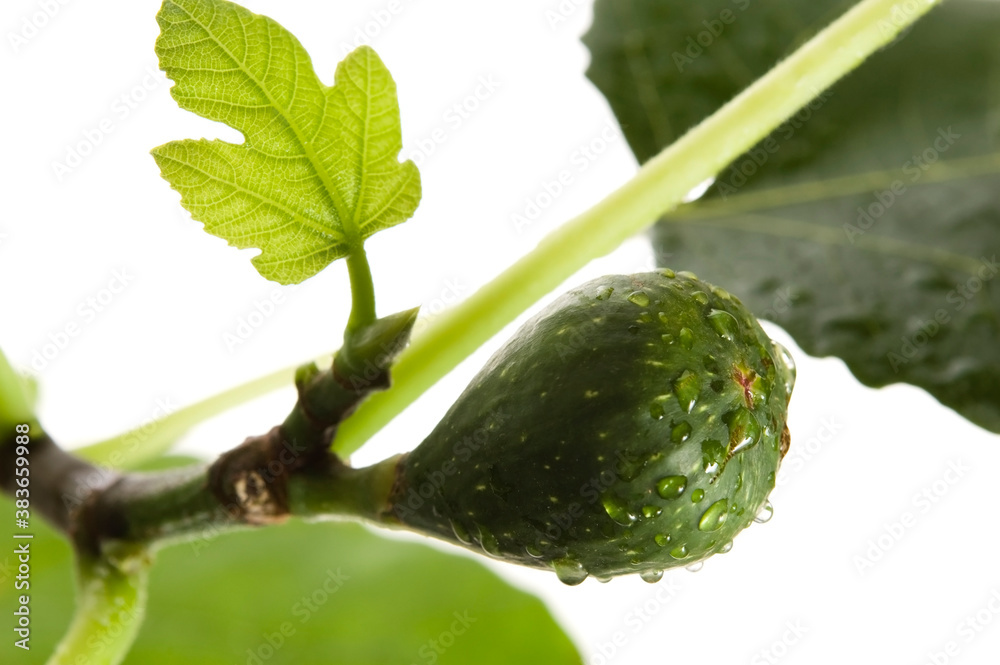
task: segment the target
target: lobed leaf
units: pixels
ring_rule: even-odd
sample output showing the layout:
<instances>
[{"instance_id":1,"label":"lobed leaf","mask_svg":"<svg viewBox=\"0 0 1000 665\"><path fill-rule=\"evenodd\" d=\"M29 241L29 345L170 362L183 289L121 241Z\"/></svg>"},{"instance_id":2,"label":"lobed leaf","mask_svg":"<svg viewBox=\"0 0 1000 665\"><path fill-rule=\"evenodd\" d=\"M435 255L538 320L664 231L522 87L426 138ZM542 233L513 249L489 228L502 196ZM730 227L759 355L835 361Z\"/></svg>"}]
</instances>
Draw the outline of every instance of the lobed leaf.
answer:
<instances>
[{"instance_id":1,"label":"lobed leaf","mask_svg":"<svg viewBox=\"0 0 1000 665\"><path fill-rule=\"evenodd\" d=\"M286 284L301 282L361 245L365 238L408 219L415 211L421 195L419 172L411 160L400 164L401 130L395 84L386 68L372 48L362 45L337 66L334 87L325 86L314 73L310 58L298 40L275 21L223 0L167 0L156 17L162 31L155 45L161 68L176 82L170 93L181 107L239 130L246 140L238 145L220 140L184 140L170 142L151 151L164 177L182 196L182 205L211 233L240 248L261 248L253 263L263 277Z\"/></svg>"}]
</instances>

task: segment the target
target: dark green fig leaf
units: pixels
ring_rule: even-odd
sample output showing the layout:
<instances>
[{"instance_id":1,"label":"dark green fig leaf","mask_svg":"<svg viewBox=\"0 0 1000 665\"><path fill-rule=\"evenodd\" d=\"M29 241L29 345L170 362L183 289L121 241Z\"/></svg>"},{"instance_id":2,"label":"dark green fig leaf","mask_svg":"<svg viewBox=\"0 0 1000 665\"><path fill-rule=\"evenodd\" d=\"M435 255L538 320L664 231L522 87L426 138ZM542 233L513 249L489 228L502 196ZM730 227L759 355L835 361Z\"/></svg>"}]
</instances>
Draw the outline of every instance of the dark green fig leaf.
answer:
<instances>
[{"instance_id":1,"label":"dark green fig leaf","mask_svg":"<svg viewBox=\"0 0 1000 665\"><path fill-rule=\"evenodd\" d=\"M591 574L600 579L635 572L655 582L666 568L686 566L722 551L765 505L788 441L786 409L795 375L786 352L769 339L739 300L688 273L661 272L601 277L563 295L527 323L488 362L426 440L404 459L390 503L393 516L406 526L518 564L555 570L562 581L575 585Z\"/></svg>"},{"instance_id":2,"label":"dark green fig leaf","mask_svg":"<svg viewBox=\"0 0 1000 665\"><path fill-rule=\"evenodd\" d=\"M652 236L660 262L729 285L756 315L780 323L810 355L839 355L863 384L876 387L904 381L920 387L974 423L1000 433L1000 313L1000 196L1000 106L995 73L1000 62L1000 4L953 0L942 5L723 171L702 199L664 218ZM671 0L596 1L594 24L585 39L594 56L588 75L606 95L636 155L644 161L741 90L849 4L835 0L785 0L767 3L721 0L692 3Z\"/></svg>"}]
</instances>

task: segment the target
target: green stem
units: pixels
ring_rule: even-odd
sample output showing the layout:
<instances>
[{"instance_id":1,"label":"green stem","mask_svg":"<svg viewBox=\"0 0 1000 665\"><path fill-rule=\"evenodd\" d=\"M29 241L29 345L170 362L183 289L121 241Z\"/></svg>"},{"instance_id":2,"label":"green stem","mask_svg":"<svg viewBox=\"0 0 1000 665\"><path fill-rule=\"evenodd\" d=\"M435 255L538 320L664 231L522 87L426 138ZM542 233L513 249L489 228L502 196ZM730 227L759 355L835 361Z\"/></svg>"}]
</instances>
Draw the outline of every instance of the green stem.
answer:
<instances>
[{"instance_id":1,"label":"green stem","mask_svg":"<svg viewBox=\"0 0 1000 665\"><path fill-rule=\"evenodd\" d=\"M374 286L371 272L366 253L360 241L346 258L350 280L352 296L352 307L347 326L345 339L355 332L375 321L376 315Z\"/></svg>"},{"instance_id":2,"label":"green stem","mask_svg":"<svg viewBox=\"0 0 1000 665\"><path fill-rule=\"evenodd\" d=\"M174 442L196 425L231 408L280 388L286 388L292 385L298 365L285 368L215 395L195 404L183 408L156 421L152 429L147 425L133 429L109 439L73 450L75 454L94 463L119 468L129 468L158 456L170 448Z\"/></svg>"},{"instance_id":3,"label":"green stem","mask_svg":"<svg viewBox=\"0 0 1000 665\"><path fill-rule=\"evenodd\" d=\"M149 561L144 551L137 547L136 553L131 555L119 565L114 565L105 560L94 561L82 560L78 570L80 581L76 613L67 633L50 659L47 665L72 665L78 663L103 663L114 665L123 661L142 624L146 600Z\"/></svg>"},{"instance_id":4,"label":"green stem","mask_svg":"<svg viewBox=\"0 0 1000 665\"><path fill-rule=\"evenodd\" d=\"M13 433L15 426L22 423L35 424L34 412L24 391L24 379L14 370L0 349L0 435L5 441L9 434Z\"/></svg>"},{"instance_id":5,"label":"green stem","mask_svg":"<svg viewBox=\"0 0 1000 665\"><path fill-rule=\"evenodd\" d=\"M644 165L634 178L587 211L547 236L538 247L458 306L436 319L400 356L393 368L393 389L372 396L339 428L333 449L343 456L352 453L400 412L522 312L593 259L608 254L628 238L640 232L681 203L685 195L755 145L795 112L854 68L941 0L863 0L716 112Z\"/></svg>"}]
</instances>

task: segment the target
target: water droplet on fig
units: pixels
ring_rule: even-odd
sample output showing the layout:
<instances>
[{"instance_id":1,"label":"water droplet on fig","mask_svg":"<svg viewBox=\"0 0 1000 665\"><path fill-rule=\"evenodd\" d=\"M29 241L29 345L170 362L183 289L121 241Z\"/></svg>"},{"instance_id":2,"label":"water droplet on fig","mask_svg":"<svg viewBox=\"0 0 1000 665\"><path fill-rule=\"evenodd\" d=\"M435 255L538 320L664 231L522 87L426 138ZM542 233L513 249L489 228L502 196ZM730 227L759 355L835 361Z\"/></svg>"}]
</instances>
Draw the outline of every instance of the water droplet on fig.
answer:
<instances>
[{"instance_id":1,"label":"water droplet on fig","mask_svg":"<svg viewBox=\"0 0 1000 665\"><path fill-rule=\"evenodd\" d=\"M674 383L674 389L679 403L681 407L685 412L690 413L695 405L699 396L701 385L699 377L694 373L686 369Z\"/></svg>"},{"instance_id":2,"label":"water droplet on fig","mask_svg":"<svg viewBox=\"0 0 1000 665\"><path fill-rule=\"evenodd\" d=\"M796 376L796 368L794 360L789 351L782 345L776 342L773 342L774 349L783 364L786 371L782 372L786 388L787 394L790 396L794 387Z\"/></svg>"},{"instance_id":3,"label":"water droplet on fig","mask_svg":"<svg viewBox=\"0 0 1000 665\"><path fill-rule=\"evenodd\" d=\"M698 503L702 501L705 495L705 491L699 488L699 489L694 490L692 494L691 499L693 503Z\"/></svg>"},{"instance_id":4,"label":"water droplet on fig","mask_svg":"<svg viewBox=\"0 0 1000 665\"><path fill-rule=\"evenodd\" d=\"M679 332L679 338L682 345L686 350L691 350L693 346L694 336L693 332L689 328L683 327Z\"/></svg>"},{"instance_id":5,"label":"water droplet on fig","mask_svg":"<svg viewBox=\"0 0 1000 665\"><path fill-rule=\"evenodd\" d=\"M763 524L768 522L773 516L773 507L770 501L766 501L759 510L753 521L758 524Z\"/></svg>"},{"instance_id":6,"label":"water droplet on fig","mask_svg":"<svg viewBox=\"0 0 1000 665\"><path fill-rule=\"evenodd\" d=\"M676 274L672 269L662 269L661 274L666 277L671 279L675 278Z\"/></svg>"},{"instance_id":7,"label":"water droplet on fig","mask_svg":"<svg viewBox=\"0 0 1000 665\"><path fill-rule=\"evenodd\" d=\"M704 561L698 561L686 566L686 570L693 573L699 572L704 566Z\"/></svg>"},{"instance_id":8,"label":"water droplet on fig","mask_svg":"<svg viewBox=\"0 0 1000 665\"><path fill-rule=\"evenodd\" d=\"M681 559L687 556L688 551L686 545L682 544L670 550L670 554L673 558L677 559Z\"/></svg>"},{"instance_id":9,"label":"water droplet on fig","mask_svg":"<svg viewBox=\"0 0 1000 665\"><path fill-rule=\"evenodd\" d=\"M653 402L650 406L650 416L655 420L659 420L663 418L665 414L664 408L661 404L657 402Z\"/></svg>"},{"instance_id":10,"label":"water droplet on fig","mask_svg":"<svg viewBox=\"0 0 1000 665\"><path fill-rule=\"evenodd\" d=\"M657 482L657 493L664 499L675 499L681 496L685 491L687 484L687 478L682 475L666 476Z\"/></svg>"},{"instance_id":11,"label":"water droplet on fig","mask_svg":"<svg viewBox=\"0 0 1000 665\"><path fill-rule=\"evenodd\" d=\"M684 443L690 436L692 432L692 427L687 421L681 421L681 422L673 426L671 432L671 441L676 444Z\"/></svg>"},{"instance_id":12,"label":"water droplet on fig","mask_svg":"<svg viewBox=\"0 0 1000 665\"><path fill-rule=\"evenodd\" d=\"M699 530L708 532L718 530L725 522L728 516L728 499L720 499L709 506L700 518L698 526Z\"/></svg>"},{"instance_id":13,"label":"water droplet on fig","mask_svg":"<svg viewBox=\"0 0 1000 665\"><path fill-rule=\"evenodd\" d=\"M602 503L609 517L617 523L624 526L628 526L634 523L637 519L637 515L631 511L625 502L617 496L607 491L602 498Z\"/></svg>"},{"instance_id":14,"label":"water droplet on fig","mask_svg":"<svg viewBox=\"0 0 1000 665\"><path fill-rule=\"evenodd\" d=\"M657 583L662 579L663 575L663 570L654 570L652 571L645 571L640 574L640 579L647 583Z\"/></svg>"},{"instance_id":15,"label":"water droplet on fig","mask_svg":"<svg viewBox=\"0 0 1000 665\"><path fill-rule=\"evenodd\" d=\"M761 427L755 415L748 409L744 407L740 407L724 415L724 421L728 424L730 436L729 445L729 458L743 449L757 443L761 437Z\"/></svg>"},{"instance_id":16,"label":"water droplet on fig","mask_svg":"<svg viewBox=\"0 0 1000 665\"><path fill-rule=\"evenodd\" d=\"M472 544L472 539L467 529L460 523L454 519L450 520L451 527L457 539L464 544Z\"/></svg>"},{"instance_id":17,"label":"water droplet on fig","mask_svg":"<svg viewBox=\"0 0 1000 665\"><path fill-rule=\"evenodd\" d=\"M720 548L719 553L723 554L727 553L731 551L733 547L733 541L729 541Z\"/></svg>"},{"instance_id":18,"label":"water droplet on fig","mask_svg":"<svg viewBox=\"0 0 1000 665\"><path fill-rule=\"evenodd\" d=\"M671 536L667 534L656 534L654 537L654 541L659 547L663 547L667 545L671 540Z\"/></svg>"},{"instance_id":19,"label":"water droplet on fig","mask_svg":"<svg viewBox=\"0 0 1000 665\"><path fill-rule=\"evenodd\" d=\"M627 299L634 304L641 307L648 307L650 302L649 296L644 291L636 291L631 293L627 297Z\"/></svg>"},{"instance_id":20,"label":"water droplet on fig","mask_svg":"<svg viewBox=\"0 0 1000 665\"><path fill-rule=\"evenodd\" d=\"M652 505L645 505L642 509L642 514L646 519L650 519L654 518L658 516L662 513L662 509L660 507Z\"/></svg>"},{"instance_id":21,"label":"water droplet on fig","mask_svg":"<svg viewBox=\"0 0 1000 665\"><path fill-rule=\"evenodd\" d=\"M570 586L580 585L588 576L588 572L580 562L568 557L552 561L552 566L559 580L563 583Z\"/></svg>"},{"instance_id":22,"label":"water droplet on fig","mask_svg":"<svg viewBox=\"0 0 1000 665\"><path fill-rule=\"evenodd\" d=\"M731 314L723 310L717 310L713 309L708 316L709 323L719 336L729 341L734 341L738 336L740 327L736 318Z\"/></svg>"},{"instance_id":23,"label":"water droplet on fig","mask_svg":"<svg viewBox=\"0 0 1000 665\"><path fill-rule=\"evenodd\" d=\"M525 549L528 555L534 558L540 558L544 555L539 548L533 545L528 545Z\"/></svg>"},{"instance_id":24,"label":"water droplet on fig","mask_svg":"<svg viewBox=\"0 0 1000 665\"><path fill-rule=\"evenodd\" d=\"M485 527L481 525L477 525L479 533L479 539L481 548L488 554L495 557L501 556L499 544L494 534Z\"/></svg>"},{"instance_id":25,"label":"water droplet on fig","mask_svg":"<svg viewBox=\"0 0 1000 665\"><path fill-rule=\"evenodd\" d=\"M658 317L661 322L665 324L669 322L669 320L665 312L661 311L659 312L658 313Z\"/></svg>"},{"instance_id":26,"label":"water droplet on fig","mask_svg":"<svg viewBox=\"0 0 1000 665\"><path fill-rule=\"evenodd\" d=\"M705 292L701 291L697 291L691 294L692 299L699 303L699 304L706 305L709 303L709 296Z\"/></svg>"}]
</instances>

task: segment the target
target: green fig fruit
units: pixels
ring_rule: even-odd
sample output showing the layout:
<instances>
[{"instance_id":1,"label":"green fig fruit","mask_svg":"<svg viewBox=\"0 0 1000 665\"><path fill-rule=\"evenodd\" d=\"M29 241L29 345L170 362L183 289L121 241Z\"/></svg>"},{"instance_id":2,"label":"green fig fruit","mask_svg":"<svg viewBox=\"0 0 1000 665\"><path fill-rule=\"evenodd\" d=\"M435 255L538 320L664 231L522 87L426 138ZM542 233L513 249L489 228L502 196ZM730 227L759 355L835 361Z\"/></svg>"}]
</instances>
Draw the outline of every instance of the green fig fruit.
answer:
<instances>
[{"instance_id":1,"label":"green fig fruit","mask_svg":"<svg viewBox=\"0 0 1000 665\"><path fill-rule=\"evenodd\" d=\"M526 323L487 363L427 438L399 462L386 520L518 564L555 570L561 580L573 585L592 575L600 579L633 573L655 582L665 569L692 564L731 547L732 539L764 509L789 440L785 415L795 373L786 350L772 342L738 299L688 273L659 272L601 277L563 295Z\"/></svg>"}]
</instances>

